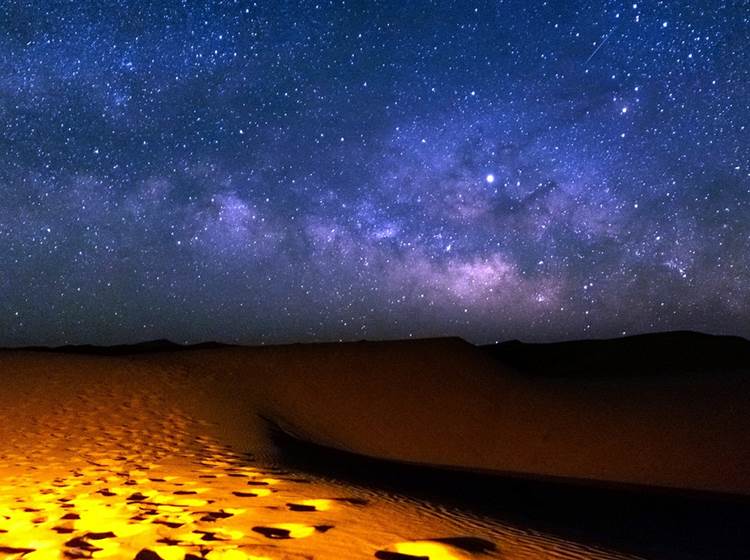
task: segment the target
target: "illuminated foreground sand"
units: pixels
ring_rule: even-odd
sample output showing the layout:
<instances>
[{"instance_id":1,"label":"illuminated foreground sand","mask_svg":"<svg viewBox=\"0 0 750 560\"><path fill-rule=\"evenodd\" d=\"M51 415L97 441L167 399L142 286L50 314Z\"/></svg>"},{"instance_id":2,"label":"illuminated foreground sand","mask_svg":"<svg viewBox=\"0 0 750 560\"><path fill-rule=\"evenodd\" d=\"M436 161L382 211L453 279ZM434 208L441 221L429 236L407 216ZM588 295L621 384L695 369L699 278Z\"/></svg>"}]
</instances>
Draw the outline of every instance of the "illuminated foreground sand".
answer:
<instances>
[{"instance_id":1,"label":"illuminated foreground sand","mask_svg":"<svg viewBox=\"0 0 750 560\"><path fill-rule=\"evenodd\" d=\"M198 376L178 367L155 366L147 360L17 354L2 362L3 389L0 393L0 558L46 559L69 558L207 559L282 558L354 559L359 558L443 560L477 558L625 558L617 555L402 498L328 482L272 466L269 457L259 461L233 450L223 440L231 430L214 422L223 405L231 412L233 404L214 400L232 391L216 391L217 376Z\"/></svg>"}]
</instances>

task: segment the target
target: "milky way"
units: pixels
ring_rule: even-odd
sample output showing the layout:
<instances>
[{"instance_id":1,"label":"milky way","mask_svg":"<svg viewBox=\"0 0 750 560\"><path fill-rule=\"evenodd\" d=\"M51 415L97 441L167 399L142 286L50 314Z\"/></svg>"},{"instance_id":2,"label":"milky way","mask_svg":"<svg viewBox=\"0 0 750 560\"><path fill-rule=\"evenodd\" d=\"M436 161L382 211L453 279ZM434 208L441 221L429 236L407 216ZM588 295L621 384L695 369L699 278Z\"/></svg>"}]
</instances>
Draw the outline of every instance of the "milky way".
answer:
<instances>
[{"instance_id":1,"label":"milky way","mask_svg":"<svg viewBox=\"0 0 750 560\"><path fill-rule=\"evenodd\" d=\"M547 2L359 2L37 1L3 1L0 23L0 344L112 343L166 337L182 342L212 339L245 343L457 335L479 343L514 337L537 341L685 328L750 336L750 5L747 1Z\"/></svg>"}]
</instances>

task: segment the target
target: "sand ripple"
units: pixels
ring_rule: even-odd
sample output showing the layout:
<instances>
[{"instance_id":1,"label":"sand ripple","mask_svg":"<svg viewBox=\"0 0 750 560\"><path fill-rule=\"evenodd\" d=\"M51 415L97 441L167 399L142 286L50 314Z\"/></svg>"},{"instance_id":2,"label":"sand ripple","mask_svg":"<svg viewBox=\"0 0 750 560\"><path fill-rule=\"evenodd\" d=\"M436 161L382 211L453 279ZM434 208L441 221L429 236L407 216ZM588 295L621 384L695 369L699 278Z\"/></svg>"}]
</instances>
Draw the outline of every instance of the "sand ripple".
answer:
<instances>
[{"instance_id":1,"label":"sand ripple","mask_svg":"<svg viewBox=\"0 0 750 560\"><path fill-rule=\"evenodd\" d=\"M0 434L0 558L35 560L90 558L122 558L142 560L214 560L306 558L378 558L388 560L452 560L474 558L624 558L571 543L499 525L494 522L439 509L431 509L412 501L338 485L260 462L221 443L208 422L170 396L199 391L185 376L172 371L150 371L148 375L124 364L110 374L93 377L83 384L80 375L58 375L46 380L46 390L32 382L6 382L18 392L10 398L6 392Z\"/></svg>"}]
</instances>

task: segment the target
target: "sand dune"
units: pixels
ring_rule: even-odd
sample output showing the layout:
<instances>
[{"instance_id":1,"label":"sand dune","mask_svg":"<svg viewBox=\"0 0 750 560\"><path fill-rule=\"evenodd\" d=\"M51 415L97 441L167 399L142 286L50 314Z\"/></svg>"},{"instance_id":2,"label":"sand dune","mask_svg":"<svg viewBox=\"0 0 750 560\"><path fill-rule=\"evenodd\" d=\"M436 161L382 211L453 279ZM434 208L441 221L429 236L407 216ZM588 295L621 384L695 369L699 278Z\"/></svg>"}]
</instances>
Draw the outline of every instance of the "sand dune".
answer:
<instances>
[{"instance_id":1,"label":"sand dune","mask_svg":"<svg viewBox=\"0 0 750 560\"><path fill-rule=\"evenodd\" d=\"M208 371L229 376L234 396L259 397L259 411L302 439L362 454L401 461L462 468L704 491L750 494L750 415L746 414L750 396L750 377L742 370L713 375L709 372L592 376L573 379L520 373L498 362L481 349L457 339L404 342L219 349L143 358L168 363L176 359L189 371ZM237 433L227 434L240 444L254 431L242 427L254 424L256 408L240 406L231 413Z\"/></svg>"},{"instance_id":2,"label":"sand dune","mask_svg":"<svg viewBox=\"0 0 750 560\"><path fill-rule=\"evenodd\" d=\"M549 558L623 559L630 556L523 530L461 512L439 509L406 498L331 482L280 467L274 462L267 438L247 422L275 391L251 370L232 371L248 361L244 353L228 349L116 357L11 351L0 353L3 390L0 394L0 558L38 560L71 558L184 559L354 559L358 558L454 560L476 558L533 559L542 551ZM246 454L254 444L258 457Z\"/></svg>"},{"instance_id":3,"label":"sand dune","mask_svg":"<svg viewBox=\"0 0 750 560\"><path fill-rule=\"evenodd\" d=\"M563 377L576 376L580 377L627 376L633 377L696 374L701 374L714 376L729 372L741 372L750 373L750 341L740 337L711 335L690 331L675 331L671 332L653 333L610 339L595 339L549 343L525 343L515 340L482 347L503 363L517 370L532 376Z\"/></svg>"},{"instance_id":4,"label":"sand dune","mask_svg":"<svg viewBox=\"0 0 750 560\"><path fill-rule=\"evenodd\" d=\"M0 558L112 557L117 558L374 558L619 558L624 556L477 517L281 469L263 416L300 439L359 454L397 461L492 472L749 495L750 491L750 421L747 412L750 382L743 372L559 377L521 373L500 362L488 352L456 339L404 342L298 345L264 348L214 347L162 352L117 352L113 355L16 351L0 351L0 411Z\"/></svg>"}]
</instances>

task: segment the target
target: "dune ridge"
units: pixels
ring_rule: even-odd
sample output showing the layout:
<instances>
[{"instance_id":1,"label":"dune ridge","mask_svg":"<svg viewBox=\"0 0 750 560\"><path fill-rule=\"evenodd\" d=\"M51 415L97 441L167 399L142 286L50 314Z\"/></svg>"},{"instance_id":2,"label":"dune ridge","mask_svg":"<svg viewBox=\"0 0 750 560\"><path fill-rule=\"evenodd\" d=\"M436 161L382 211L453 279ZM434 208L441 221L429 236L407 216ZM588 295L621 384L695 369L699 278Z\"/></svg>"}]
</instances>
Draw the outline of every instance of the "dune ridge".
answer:
<instances>
[{"instance_id":1,"label":"dune ridge","mask_svg":"<svg viewBox=\"0 0 750 560\"><path fill-rule=\"evenodd\" d=\"M221 371L230 377L233 393L261 396L256 409L235 412L249 424L259 411L301 439L338 449L391 460L480 470L748 495L750 491L750 422L746 413L750 395L750 380L744 371L729 371L717 376L708 372L594 377L571 379L524 374L499 361L487 352L458 339L219 349L186 353L175 356L187 369Z\"/></svg>"},{"instance_id":2,"label":"dune ridge","mask_svg":"<svg viewBox=\"0 0 750 560\"><path fill-rule=\"evenodd\" d=\"M222 428L222 436L238 447L269 448L259 416L267 417L301 440L382 459L461 469L746 495L750 494L750 375L743 365L750 343L742 339L685 333L666 333L606 341L588 341L543 345L511 343L479 348L457 338L258 347L198 346L184 352L167 343L120 347L116 354L144 367L179 368L184 374L211 378L213 397L201 404ZM702 353L697 369L656 367L681 347L689 358ZM0 356L39 361L59 354L0 351ZM617 362L609 370L600 368L608 354ZM74 351L90 356L90 347ZM715 372L709 369L713 359L718 364ZM652 362L651 370L637 368Z\"/></svg>"},{"instance_id":3,"label":"dune ridge","mask_svg":"<svg viewBox=\"0 0 750 560\"><path fill-rule=\"evenodd\" d=\"M495 558L531 560L543 552L553 559L624 560L634 556L571 540L527 531L498 522L328 480L275 463L263 429L246 421L259 421L259 412L285 405L277 390L253 363L250 356L274 370L288 362L272 353L227 348L114 356L24 351L0 351L0 544L0 559L59 560L66 558L133 558L141 560L221 560L307 558L426 558L448 560Z\"/></svg>"}]
</instances>

